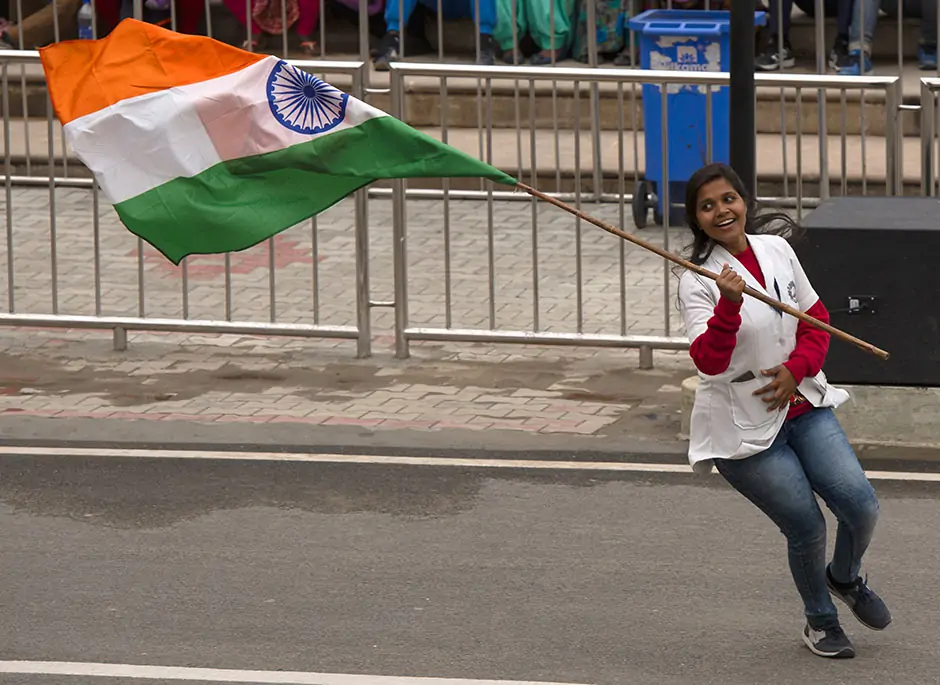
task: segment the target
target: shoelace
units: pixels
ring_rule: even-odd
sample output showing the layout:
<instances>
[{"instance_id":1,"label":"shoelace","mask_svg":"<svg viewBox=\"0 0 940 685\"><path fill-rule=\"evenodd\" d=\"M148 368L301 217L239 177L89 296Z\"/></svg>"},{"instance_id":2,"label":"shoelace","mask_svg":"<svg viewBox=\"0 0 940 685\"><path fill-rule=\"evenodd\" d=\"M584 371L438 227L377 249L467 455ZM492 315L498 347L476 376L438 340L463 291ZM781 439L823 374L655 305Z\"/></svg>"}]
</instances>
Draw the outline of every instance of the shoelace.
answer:
<instances>
[{"instance_id":1,"label":"shoelace","mask_svg":"<svg viewBox=\"0 0 940 685\"><path fill-rule=\"evenodd\" d=\"M867 585L867 574L864 580L861 578L857 579L856 584L857 600L861 603L866 603L872 600L874 596L874 594Z\"/></svg>"}]
</instances>

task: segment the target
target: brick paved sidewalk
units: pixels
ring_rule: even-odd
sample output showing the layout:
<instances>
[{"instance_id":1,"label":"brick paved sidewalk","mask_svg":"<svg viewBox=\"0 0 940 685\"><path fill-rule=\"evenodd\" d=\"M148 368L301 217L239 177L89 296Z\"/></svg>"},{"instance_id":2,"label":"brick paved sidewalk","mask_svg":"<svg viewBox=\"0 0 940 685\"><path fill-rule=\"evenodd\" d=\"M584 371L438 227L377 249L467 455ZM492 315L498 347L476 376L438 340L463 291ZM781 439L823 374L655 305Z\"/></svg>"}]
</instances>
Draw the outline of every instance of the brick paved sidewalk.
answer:
<instances>
[{"instance_id":1,"label":"brick paved sidewalk","mask_svg":"<svg viewBox=\"0 0 940 685\"><path fill-rule=\"evenodd\" d=\"M312 428L319 428L318 439L330 440L329 428L352 428L379 441L395 432L448 434L445 443L456 448L480 444L483 434L535 438L532 447L553 445L557 437L598 438L607 445L636 439L675 446L679 425L679 383L692 372L686 354L657 353L657 369L640 372L635 352L429 343L414 346L414 358L401 362L391 356L391 339L376 339L377 357L365 360L354 359L352 344L229 336L130 335L128 351L114 352L107 333L68 331L0 330L0 425L6 438L16 437L16 421L41 419L42 431L31 437L63 437L57 427L75 419L116 420L96 422L98 434L83 434L85 439L107 439L105 424L121 423L124 437L142 432L179 440L194 426L242 425L253 429L238 435L256 435L287 444L308 444Z\"/></svg>"}]
</instances>

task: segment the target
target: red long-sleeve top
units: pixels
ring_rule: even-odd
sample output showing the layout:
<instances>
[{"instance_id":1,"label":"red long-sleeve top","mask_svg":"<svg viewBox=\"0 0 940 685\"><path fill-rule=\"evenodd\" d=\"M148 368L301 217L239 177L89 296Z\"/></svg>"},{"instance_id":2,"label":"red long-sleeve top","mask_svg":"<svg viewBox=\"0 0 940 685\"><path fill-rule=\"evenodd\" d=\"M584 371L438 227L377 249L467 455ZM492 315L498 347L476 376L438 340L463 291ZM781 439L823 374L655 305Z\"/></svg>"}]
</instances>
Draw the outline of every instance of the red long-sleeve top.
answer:
<instances>
[{"instance_id":1,"label":"red long-sleeve top","mask_svg":"<svg viewBox=\"0 0 940 685\"><path fill-rule=\"evenodd\" d=\"M735 303L721 296L705 331L691 343L690 354L697 368L706 375L717 375L728 369L736 342L736 336L741 324L741 302ZM829 347L830 335L826 332L800 321L796 333L796 346L784 364L799 385L807 376L816 375L822 368ZM759 264L752 250L749 246L744 253L736 255L736 259L765 287L765 279ZM787 420L792 419L810 410L813 406L798 392L791 397ZM806 313L825 323L829 323L829 314L822 302L818 300Z\"/></svg>"}]
</instances>

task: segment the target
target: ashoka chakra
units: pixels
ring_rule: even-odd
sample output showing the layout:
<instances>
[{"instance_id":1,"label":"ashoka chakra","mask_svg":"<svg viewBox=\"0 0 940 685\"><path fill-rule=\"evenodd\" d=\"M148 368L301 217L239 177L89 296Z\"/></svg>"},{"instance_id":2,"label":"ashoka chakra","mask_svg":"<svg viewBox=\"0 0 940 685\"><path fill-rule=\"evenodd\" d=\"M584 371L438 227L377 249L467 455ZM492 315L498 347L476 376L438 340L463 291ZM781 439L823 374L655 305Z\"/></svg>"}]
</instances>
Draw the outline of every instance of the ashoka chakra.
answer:
<instances>
[{"instance_id":1,"label":"ashoka chakra","mask_svg":"<svg viewBox=\"0 0 940 685\"><path fill-rule=\"evenodd\" d=\"M268 79L267 90L269 103L273 116L284 126L298 133L305 134L316 134L331 130L343 121L349 96L332 86L303 71L292 66L281 60L273 69Z\"/></svg>"}]
</instances>

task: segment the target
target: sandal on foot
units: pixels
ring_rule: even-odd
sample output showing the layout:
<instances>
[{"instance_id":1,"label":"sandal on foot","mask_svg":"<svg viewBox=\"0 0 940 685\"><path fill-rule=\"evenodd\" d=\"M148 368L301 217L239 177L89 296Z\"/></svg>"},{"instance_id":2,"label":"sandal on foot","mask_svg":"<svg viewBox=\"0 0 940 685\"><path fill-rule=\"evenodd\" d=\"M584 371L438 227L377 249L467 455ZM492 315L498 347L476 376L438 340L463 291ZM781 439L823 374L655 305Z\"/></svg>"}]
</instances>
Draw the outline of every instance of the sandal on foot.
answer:
<instances>
[{"instance_id":1,"label":"sandal on foot","mask_svg":"<svg viewBox=\"0 0 940 685\"><path fill-rule=\"evenodd\" d=\"M253 35L250 40L244 40L241 45L242 49L247 50L254 52L258 50L262 47L262 35Z\"/></svg>"}]
</instances>

